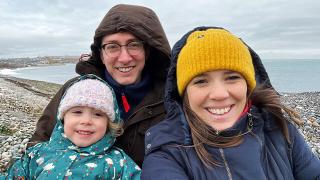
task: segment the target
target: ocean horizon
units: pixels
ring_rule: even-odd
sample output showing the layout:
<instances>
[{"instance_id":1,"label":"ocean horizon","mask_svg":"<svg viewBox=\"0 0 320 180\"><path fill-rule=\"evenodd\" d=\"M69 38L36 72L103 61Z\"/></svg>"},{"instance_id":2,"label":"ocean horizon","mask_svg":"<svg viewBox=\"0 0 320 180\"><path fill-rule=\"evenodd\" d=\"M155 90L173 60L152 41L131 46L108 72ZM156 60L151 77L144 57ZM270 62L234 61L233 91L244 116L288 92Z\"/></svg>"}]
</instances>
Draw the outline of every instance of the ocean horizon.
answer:
<instances>
[{"instance_id":1,"label":"ocean horizon","mask_svg":"<svg viewBox=\"0 0 320 180\"><path fill-rule=\"evenodd\" d=\"M267 71L272 84L278 92L298 93L301 92L311 92L320 91L320 59L277 59L266 59L262 60L265 67ZM0 70L0 74L7 75L20 78L43 81L55 83L60 84L64 84L68 80L78 75L75 72L75 64L63 64L65 65L43 66L39 66L22 68L12 69L4 69Z\"/></svg>"}]
</instances>

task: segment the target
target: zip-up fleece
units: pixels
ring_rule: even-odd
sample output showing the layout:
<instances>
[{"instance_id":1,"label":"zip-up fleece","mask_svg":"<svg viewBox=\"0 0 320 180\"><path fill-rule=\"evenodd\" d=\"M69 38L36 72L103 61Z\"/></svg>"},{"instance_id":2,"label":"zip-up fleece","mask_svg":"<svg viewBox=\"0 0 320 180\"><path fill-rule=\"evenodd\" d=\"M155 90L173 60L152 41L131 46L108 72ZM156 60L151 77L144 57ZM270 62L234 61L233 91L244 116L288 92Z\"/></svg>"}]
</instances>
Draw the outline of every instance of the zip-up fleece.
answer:
<instances>
[{"instance_id":1,"label":"zip-up fleece","mask_svg":"<svg viewBox=\"0 0 320 180\"><path fill-rule=\"evenodd\" d=\"M180 51L185 44L190 33L197 30L203 30L216 27L199 27L189 32L180 40L176 44L173 49L170 69L168 75L165 93L165 105L168 113L165 120L150 129L146 132L146 156L142 168L142 174L141 179L162 179L197 179L201 180L208 179L225 179L229 180L244 179L260 180L279 179L283 180L304 179L320 179L320 160L311 152L303 138L293 124L287 123L291 144L287 143L276 123L273 116L265 110L252 106L248 112L242 116L234 126L220 133L227 135L235 135L243 131L243 142L238 146L227 148L217 148L212 146L204 145L207 150L220 165L207 168L198 157L193 145L189 126L186 120L182 107L182 100L178 93L176 81L176 62ZM260 59L253 50L249 48L252 57L255 70L257 83L265 83L269 86L272 87L264 67Z\"/></svg>"},{"instance_id":2,"label":"zip-up fleece","mask_svg":"<svg viewBox=\"0 0 320 180\"><path fill-rule=\"evenodd\" d=\"M124 134L116 139L116 145L122 149L141 167L144 156L144 136L147 129L164 119L165 114L164 101L164 89L165 79L170 60L169 58L170 48L167 38L157 16L152 10L145 7L121 4L111 8L101 22L95 32L93 45L91 45L92 55L88 61L80 61L76 67L76 72L81 75L90 74L95 74L104 80L104 73L106 69L100 58L101 40L105 35L116 33L120 31L128 31L143 41L147 50L148 50L145 68L151 77L152 81L150 89L140 103L133 109L132 113L128 118L124 120ZM29 146L39 142L48 140L56 123L55 114L62 95L66 89L75 79L72 79L66 82L53 98L45 109L37 123L36 130L30 141Z\"/></svg>"}]
</instances>

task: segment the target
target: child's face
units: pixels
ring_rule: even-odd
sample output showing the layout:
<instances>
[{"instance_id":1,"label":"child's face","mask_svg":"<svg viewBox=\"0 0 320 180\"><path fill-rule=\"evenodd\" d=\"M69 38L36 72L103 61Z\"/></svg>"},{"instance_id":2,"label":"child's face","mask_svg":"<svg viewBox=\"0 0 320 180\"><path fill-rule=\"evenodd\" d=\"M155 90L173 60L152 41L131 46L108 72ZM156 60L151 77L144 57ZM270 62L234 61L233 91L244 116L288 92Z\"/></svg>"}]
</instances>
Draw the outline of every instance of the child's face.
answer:
<instances>
[{"instance_id":1,"label":"child's face","mask_svg":"<svg viewBox=\"0 0 320 180\"><path fill-rule=\"evenodd\" d=\"M74 107L70 109L65 113L64 118L64 132L67 138L73 142L76 146L81 147L86 147L91 145L102 139L105 134L107 130L107 126L109 119L106 114L101 111L97 110L93 108L82 106Z\"/></svg>"},{"instance_id":2,"label":"child's face","mask_svg":"<svg viewBox=\"0 0 320 180\"><path fill-rule=\"evenodd\" d=\"M197 115L198 117L210 126L217 130L223 130L231 127L235 124L243 110L246 104L247 96L247 86L246 81L241 74L237 73L239 72L224 70L218 70L200 74L202 75L197 76L191 80L186 89L190 107Z\"/></svg>"}]
</instances>

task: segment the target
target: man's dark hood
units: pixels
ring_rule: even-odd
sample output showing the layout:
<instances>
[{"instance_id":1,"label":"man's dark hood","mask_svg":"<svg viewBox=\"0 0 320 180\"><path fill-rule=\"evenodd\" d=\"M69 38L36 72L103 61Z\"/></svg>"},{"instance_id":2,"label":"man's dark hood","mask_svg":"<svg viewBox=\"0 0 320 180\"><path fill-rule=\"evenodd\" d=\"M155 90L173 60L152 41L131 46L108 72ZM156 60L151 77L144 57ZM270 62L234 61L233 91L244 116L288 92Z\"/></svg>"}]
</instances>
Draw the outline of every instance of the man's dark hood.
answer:
<instances>
[{"instance_id":1,"label":"man's dark hood","mask_svg":"<svg viewBox=\"0 0 320 180\"><path fill-rule=\"evenodd\" d=\"M93 44L91 46L92 56L86 61L77 63L76 72L81 75L91 73L101 76L105 68L105 67L101 60L100 55L101 43L103 36L125 31L131 33L144 42L147 47L150 51L149 55L146 60L146 66L155 78L165 79L169 65L170 46L164 31L156 14L151 9L141 6L120 4L111 8L102 20L95 32Z\"/></svg>"}]
</instances>

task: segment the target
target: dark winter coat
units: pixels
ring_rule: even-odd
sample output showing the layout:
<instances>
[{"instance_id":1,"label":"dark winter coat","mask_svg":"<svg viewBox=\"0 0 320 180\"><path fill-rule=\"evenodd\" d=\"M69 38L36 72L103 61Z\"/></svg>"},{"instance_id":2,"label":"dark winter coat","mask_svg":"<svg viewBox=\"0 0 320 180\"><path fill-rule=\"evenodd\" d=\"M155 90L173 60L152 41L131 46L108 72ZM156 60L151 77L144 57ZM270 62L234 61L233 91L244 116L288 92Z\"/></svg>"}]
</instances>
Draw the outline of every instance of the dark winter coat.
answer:
<instances>
[{"instance_id":1,"label":"dark winter coat","mask_svg":"<svg viewBox=\"0 0 320 180\"><path fill-rule=\"evenodd\" d=\"M288 127L291 143L290 145L283 136L272 115L265 110L252 106L249 112L241 117L241 119L231 128L221 133L231 135L240 131L246 133L251 126L253 130L243 136L243 141L240 145L228 148L218 148L211 146L205 146L208 151L221 165L208 168L200 161L194 148L189 146L193 144L188 123L182 109L181 100L178 94L176 80L176 65L177 57L181 49L184 45L188 36L193 30L184 36L181 40L177 42L173 49L171 66L169 72L166 87L165 103L167 110L166 120L151 128L146 133L146 155L142 170L142 179L197 179L201 180L208 179L292 179L320 179L320 161L311 151L301 135L295 127L289 122ZM257 82L267 84L271 87L268 76L262 64L260 59L251 48L249 48L253 60ZM205 26L194 30L203 30L207 29ZM252 127L249 122L253 122Z\"/></svg>"},{"instance_id":2,"label":"dark winter coat","mask_svg":"<svg viewBox=\"0 0 320 180\"><path fill-rule=\"evenodd\" d=\"M77 64L76 68L76 72L81 75L88 74L94 74L104 79L104 75L105 67L100 58L100 53L101 39L106 35L122 31L128 31L143 41L149 51L145 67L152 79L152 83L149 91L139 104L133 109L133 113L124 121L124 134L117 139L116 145L122 149L141 167L144 155L144 141L145 131L152 126L164 119L165 111L163 99L164 97L164 87L165 79L169 65L169 60L170 46L157 16L153 11L145 7L129 5L117 5L110 9L96 30L93 44L91 45L92 55L88 61L82 61ZM71 79L66 83L63 86L46 107L43 114L37 122L36 130L30 141L30 145L43 141L48 141L56 122L55 115L60 99L65 90L75 79Z\"/></svg>"}]
</instances>

